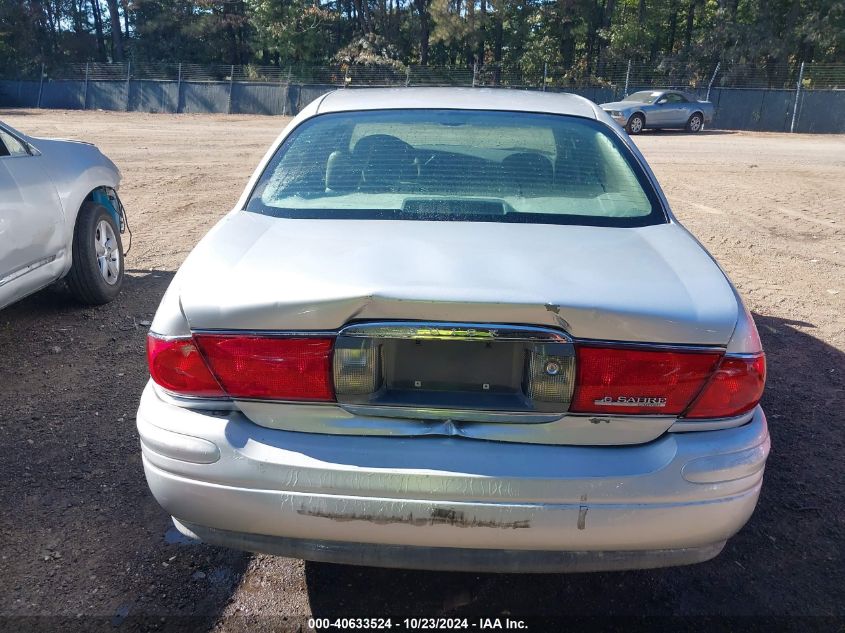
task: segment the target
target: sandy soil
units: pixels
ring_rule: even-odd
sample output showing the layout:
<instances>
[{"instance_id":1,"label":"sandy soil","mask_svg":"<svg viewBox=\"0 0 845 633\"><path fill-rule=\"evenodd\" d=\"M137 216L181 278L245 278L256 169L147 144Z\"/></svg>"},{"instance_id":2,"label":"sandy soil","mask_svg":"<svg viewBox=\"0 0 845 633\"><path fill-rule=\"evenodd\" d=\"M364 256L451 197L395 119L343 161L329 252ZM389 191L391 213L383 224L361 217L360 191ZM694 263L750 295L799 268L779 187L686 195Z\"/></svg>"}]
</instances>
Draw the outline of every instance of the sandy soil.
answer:
<instances>
[{"instance_id":1,"label":"sandy soil","mask_svg":"<svg viewBox=\"0 0 845 633\"><path fill-rule=\"evenodd\" d=\"M174 271L196 242L236 200L253 168L287 119L249 116L169 115L19 110L0 112L0 119L28 133L95 141L124 171L123 195L134 238L124 292L113 305L95 309L78 307L59 285L0 312L0 508L0 615L65 616L75 622L140 631L159 626L161 616L190 616L166 625L236 631L248 622L254 630L295 630L303 616L376 616L408 612L429 616L618 615L845 616L843 433L845 399L845 137L711 132L699 134L647 133L637 138L679 217L720 261L753 310L768 353L770 376L764 403L769 415L774 447L760 504L751 521L716 560L689 568L576 576L503 576L391 571L307 563L180 543L173 536L168 518L148 493L141 469L134 414L147 375L143 351L146 328ZM59 620L38 620L37 627L52 628Z\"/></svg>"}]
</instances>

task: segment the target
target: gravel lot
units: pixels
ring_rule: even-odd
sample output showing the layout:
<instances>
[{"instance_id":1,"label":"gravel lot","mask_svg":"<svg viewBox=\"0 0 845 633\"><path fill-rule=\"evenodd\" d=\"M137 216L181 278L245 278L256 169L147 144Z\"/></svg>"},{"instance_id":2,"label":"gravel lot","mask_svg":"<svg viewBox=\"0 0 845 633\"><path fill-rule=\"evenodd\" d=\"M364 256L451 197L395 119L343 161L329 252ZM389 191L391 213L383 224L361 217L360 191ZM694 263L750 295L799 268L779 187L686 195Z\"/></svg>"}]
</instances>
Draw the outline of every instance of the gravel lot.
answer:
<instances>
[{"instance_id":1,"label":"gravel lot","mask_svg":"<svg viewBox=\"0 0 845 633\"><path fill-rule=\"evenodd\" d=\"M843 436L845 406L845 137L707 131L697 136L649 132L636 139L652 165L679 217L720 261L753 310L769 357L770 378L764 399L774 442L760 505L750 522L717 559L697 566L656 571L581 575L506 576L392 571L317 564L173 542L169 519L148 493L142 473L134 415L147 374L143 351L146 329L173 273L200 237L234 203L256 163L286 122L284 118L16 110L0 112L1 119L29 134L92 140L121 167L125 179L121 192L134 234L124 292L113 305L95 309L75 305L61 286L50 288L0 312L0 508L0 616L21 615L99 617L105 626L120 625L120 630L147 630L163 616L202 616L169 623L236 631L248 620L253 629L295 630L302 616L376 616L406 612L427 616L630 615L845 616Z\"/></svg>"}]
</instances>

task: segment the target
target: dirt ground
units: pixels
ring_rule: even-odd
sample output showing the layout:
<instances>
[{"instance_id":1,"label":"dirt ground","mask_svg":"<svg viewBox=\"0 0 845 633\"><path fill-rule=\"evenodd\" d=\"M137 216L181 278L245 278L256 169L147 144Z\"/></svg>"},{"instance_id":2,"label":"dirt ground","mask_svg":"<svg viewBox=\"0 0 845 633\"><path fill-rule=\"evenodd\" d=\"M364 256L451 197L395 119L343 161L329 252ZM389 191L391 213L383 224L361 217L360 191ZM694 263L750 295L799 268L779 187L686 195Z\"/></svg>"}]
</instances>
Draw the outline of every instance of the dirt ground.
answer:
<instances>
[{"instance_id":1,"label":"dirt ground","mask_svg":"<svg viewBox=\"0 0 845 633\"><path fill-rule=\"evenodd\" d=\"M0 110L0 119L29 134L91 140L117 163L125 176L121 190L134 236L124 291L114 304L92 310L73 303L61 286L48 289L0 312L0 540L0 621L18 631L27 622L44 631L95 622L122 630L148 630L180 623L186 628L296 630L304 616L341 617L412 613L425 616L633 615L728 616L832 616L845 617L843 433L845 412L845 137L708 131L696 136L649 132L636 139L657 174L678 216L720 261L752 309L767 349L770 374L764 401L774 442L760 504L751 521L715 560L693 567L608 574L531 576L451 574L345 567L248 554L179 542L163 512L149 494L142 473L134 415L147 374L144 356L145 331L174 271L193 246L237 198L253 168L287 120L271 117ZM768 621L798 623L795 630L832 621L815 618ZM61 616L69 619L8 620L22 616Z\"/></svg>"}]
</instances>

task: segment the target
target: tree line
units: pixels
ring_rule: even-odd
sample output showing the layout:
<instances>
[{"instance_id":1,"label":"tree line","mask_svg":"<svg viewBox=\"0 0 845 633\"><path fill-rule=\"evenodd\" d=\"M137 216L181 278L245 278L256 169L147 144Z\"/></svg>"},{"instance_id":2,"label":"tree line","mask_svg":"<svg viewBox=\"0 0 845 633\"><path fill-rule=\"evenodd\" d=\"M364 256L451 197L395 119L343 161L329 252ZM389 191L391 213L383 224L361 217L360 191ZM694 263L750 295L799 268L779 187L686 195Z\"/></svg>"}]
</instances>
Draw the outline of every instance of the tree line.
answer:
<instances>
[{"instance_id":1,"label":"tree line","mask_svg":"<svg viewBox=\"0 0 845 633\"><path fill-rule=\"evenodd\" d=\"M464 67L495 65L533 72L547 65L579 78L600 74L607 65L629 60L658 64L666 61L712 68L716 62L759 65L806 62L845 62L845 0L338 0L323 2L316 0L1 0L0 5L0 70L89 61L179 62L235 65L356 64L399 67L409 64Z\"/></svg>"}]
</instances>

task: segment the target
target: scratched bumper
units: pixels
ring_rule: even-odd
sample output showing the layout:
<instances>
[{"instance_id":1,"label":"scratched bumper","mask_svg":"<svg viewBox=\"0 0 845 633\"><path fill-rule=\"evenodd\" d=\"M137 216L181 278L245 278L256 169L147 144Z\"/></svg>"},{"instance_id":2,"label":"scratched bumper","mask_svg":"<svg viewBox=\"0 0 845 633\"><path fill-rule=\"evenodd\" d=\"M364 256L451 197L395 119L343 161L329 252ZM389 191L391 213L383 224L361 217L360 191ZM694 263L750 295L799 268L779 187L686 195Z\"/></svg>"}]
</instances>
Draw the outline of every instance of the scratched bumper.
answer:
<instances>
[{"instance_id":1,"label":"scratched bumper","mask_svg":"<svg viewBox=\"0 0 845 633\"><path fill-rule=\"evenodd\" d=\"M669 434L645 445L614 447L523 445L441 437L396 438L322 435L281 431L256 426L237 413L212 414L187 410L163 402L149 387L143 395L138 418L146 476L152 493L184 532L212 543L305 558L350 563L446 569L533 571L642 568L696 562L712 557L749 518L757 502L769 443L765 417L759 408L750 423L738 428L710 432Z\"/></svg>"},{"instance_id":2,"label":"scratched bumper","mask_svg":"<svg viewBox=\"0 0 845 633\"><path fill-rule=\"evenodd\" d=\"M527 573L584 572L651 568L691 564L708 560L719 554L724 546L724 542L702 547L667 550L593 551L565 551L488 549L394 545L301 539L234 532L182 523L174 518L174 524L186 536L215 545L314 561L380 567L422 569L438 571L453 571Z\"/></svg>"}]
</instances>

